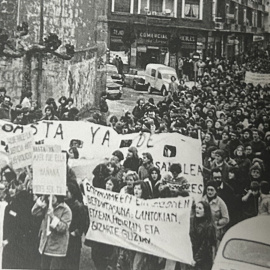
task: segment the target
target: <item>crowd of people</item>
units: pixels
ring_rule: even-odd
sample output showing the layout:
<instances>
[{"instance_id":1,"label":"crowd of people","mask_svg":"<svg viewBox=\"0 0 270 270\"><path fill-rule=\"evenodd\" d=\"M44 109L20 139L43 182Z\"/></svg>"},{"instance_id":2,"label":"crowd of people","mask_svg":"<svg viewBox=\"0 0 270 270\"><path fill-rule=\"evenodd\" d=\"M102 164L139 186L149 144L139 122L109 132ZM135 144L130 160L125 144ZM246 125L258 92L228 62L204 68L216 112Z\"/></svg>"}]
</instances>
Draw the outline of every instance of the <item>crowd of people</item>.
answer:
<instances>
[{"instance_id":1,"label":"crowd of people","mask_svg":"<svg viewBox=\"0 0 270 270\"><path fill-rule=\"evenodd\" d=\"M184 78L177 87L172 87L165 99L155 104L153 97L147 100L140 98L131 112L127 112L119 118L113 115L105 119L98 113L88 120L96 123L110 126L119 134L138 132L160 133L165 132L175 132L201 140L204 192L201 200L192 206L190 234L194 258L193 267L197 270L210 270L219 244L226 230L242 220L259 215L270 215L270 85L260 85L246 84L243 78L243 70L252 70L257 65L257 72L270 72L269 65L270 61L269 56L262 51L254 50L240 64L235 61L230 62L224 59L204 62L195 87L187 88ZM38 197L33 194L31 184L31 169L17 173L8 166L1 169L0 195L2 203L6 203L3 232L3 268L14 269L79 269L82 236L87 229L87 216L83 199L84 191L72 169L67 165L67 196L53 196L52 210L49 206L47 195ZM182 175L182 166L178 163L171 164L168 172L162 173L154 164L154 158L148 151L139 156L137 147L130 147L126 158L118 148L107 161L96 166L93 171L92 183L95 187L121 193L130 194L143 199L189 196L190 192L188 180ZM91 246L92 258L97 270L109 269L126 270L148 269L159 270L188 269L186 265L161 258L97 242L89 241L85 243ZM47 99L44 116L37 114L31 103L31 93L27 94L18 106L11 110L11 99L7 94L5 88L0 88L0 118L19 124L27 124L39 119L50 120L77 120L78 109L74 107L72 98L60 97L58 107L54 99ZM108 111L106 104L106 93L100 98L104 113ZM74 148L72 153L66 153L69 158L79 158ZM49 219L49 231L47 226Z\"/></svg>"}]
</instances>

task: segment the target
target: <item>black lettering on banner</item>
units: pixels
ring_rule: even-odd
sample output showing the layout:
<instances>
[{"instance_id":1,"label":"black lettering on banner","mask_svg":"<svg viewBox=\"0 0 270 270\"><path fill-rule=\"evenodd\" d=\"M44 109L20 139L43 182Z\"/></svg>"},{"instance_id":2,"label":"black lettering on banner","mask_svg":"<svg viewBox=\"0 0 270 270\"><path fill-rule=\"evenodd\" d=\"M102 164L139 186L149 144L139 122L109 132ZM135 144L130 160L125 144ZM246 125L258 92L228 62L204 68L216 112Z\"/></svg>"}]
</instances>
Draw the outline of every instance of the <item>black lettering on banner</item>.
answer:
<instances>
[{"instance_id":1,"label":"black lettering on banner","mask_svg":"<svg viewBox=\"0 0 270 270\"><path fill-rule=\"evenodd\" d=\"M13 130L13 125L11 124L7 124L9 123L5 124L2 126L2 130L6 132L12 132Z\"/></svg>"},{"instance_id":2,"label":"black lettering on banner","mask_svg":"<svg viewBox=\"0 0 270 270\"><path fill-rule=\"evenodd\" d=\"M139 223L128 220L123 217L119 217L115 215L108 213L103 212L100 210L95 209L90 207L89 209L89 213L90 219L97 219L101 222L106 222L112 225L115 225L125 227L131 230L131 231L140 232L142 231L141 225Z\"/></svg>"},{"instance_id":3,"label":"black lettering on banner","mask_svg":"<svg viewBox=\"0 0 270 270\"><path fill-rule=\"evenodd\" d=\"M177 214L175 213L171 213L159 212L143 210L136 210L135 215L135 219L140 220L150 221L163 222L173 222L171 223L177 222Z\"/></svg>"},{"instance_id":4,"label":"black lettering on banner","mask_svg":"<svg viewBox=\"0 0 270 270\"><path fill-rule=\"evenodd\" d=\"M136 146L137 148L142 146L145 140L145 135L146 137L145 133L141 133L143 134L140 134L140 136Z\"/></svg>"},{"instance_id":5,"label":"black lettering on banner","mask_svg":"<svg viewBox=\"0 0 270 270\"><path fill-rule=\"evenodd\" d=\"M20 126L18 125L14 128L13 132L14 134L17 130L21 130L21 132L22 134L24 130L23 126Z\"/></svg>"},{"instance_id":6,"label":"black lettering on banner","mask_svg":"<svg viewBox=\"0 0 270 270\"><path fill-rule=\"evenodd\" d=\"M150 244L151 243L151 239L149 238L145 238L141 236L135 232L131 232L124 229L122 229L122 236L126 239L130 241L132 241L137 242Z\"/></svg>"},{"instance_id":7,"label":"black lettering on banner","mask_svg":"<svg viewBox=\"0 0 270 270\"><path fill-rule=\"evenodd\" d=\"M99 223L101 222L90 221L90 228L94 231L99 231L105 233L112 234L117 236L121 236L119 234L119 228L117 227L113 227L115 226Z\"/></svg>"},{"instance_id":8,"label":"black lettering on banner","mask_svg":"<svg viewBox=\"0 0 270 270\"><path fill-rule=\"evenodd\" d=\"M151 144L149 143L153 141L153 140L151 135L150 135L148 140L147 143L147 147L150 148L154 146L155 145Z\"/></svg>"},{"instance_id":9,"label":"black lettering on banner","mask_svg":"<svg viewBox=\"0 0 270 270\"><path fill-rule=\"evenodd\" d=\"M56 130L56 132L54 137L55 139L57 135L61 135L61 139L63 140L63 133L62 124L59 124Z\"/></svg>"},{"instance_id":10,"label":"black lettering on banner","mask_svg":"<svg viewBox=\"0 0 270 270\"><path fill-rule=\"evenodd\" d=\"M195 172L195 168L193 168L197 165L194 164L190 164L190 173L192 176L196 176Z\"/></svg>"},{"instance_id":11,"label":"black lettering on banner","mask_svg":"<svg viewBox=\"0 0 270 270\"><path fill-rule=\"evenodd\" d=\"M54 122L50 122L46 121L45 123L47 124L46 136L44 137L48 138L49 130L50 125L54 124L52 123Z\"/></svg>"},{"instance_id":12,"label":"black lettering on banner","mask_svg":"<svg viewBox=\"0 0 270 270\"><path fill-rule=\"evenodd\" d=\"M198 186L198 194L202 194L203 192L203 185L201 184L199 185Z\"/></svg>"},{"instance_id":13,"label":"black lettering on banner","mask_svg":"<svg viewBox=\"0 0 270 270\"><path fill-rule=\"evenodd\" d=\"M38 130L37 127L38 123L34 124L31 124L30 126L33 130L33 135L36 135Z\"/></svg>"},{"instance_id":14,"label":"black lettering on banner","mask_svg":"<svg viewBox=\"0 0 270 270\"><path fill-rule=\"evenodd\" d=\"M155 234L160 234L158 227L154 225L151 225L145 224L144 228L146 233L148 234L157 235Z\"/></svg>"},{"instance_id":15,"label":"black lettering on banner","mask_svg":"<svg viewBox=\"0 0 270 270\"><path fill-rule=\"evenodd\" d=\"M94 144L94 139L97 132L100 128L99 126L94 132L93 127L94 126L91 126L92 140L92 144Z\"/></svg>"},{"instance_id":16,"label":"black lettering on banner","mask_svg":"<svg viewBox=\"0 0 270 270\"><path fill-rule=\"evenodd\" d=\"M105 143L103 142L108 141L108 148L109 146L110 136L110 132L111 131L107 130L104 136L102 143L103 146L104 144Z\"/></svg>"},{"instance_id":17,"label":"black lettering on banner","mask_svg":"<svg viewBox=\"0 0 270 270\"><path fill-rule=\"evenodd\" d=\"M198 171L197 175L202 175L202 169L199 165L198 167Z\"/></svg>"}]
</instances>

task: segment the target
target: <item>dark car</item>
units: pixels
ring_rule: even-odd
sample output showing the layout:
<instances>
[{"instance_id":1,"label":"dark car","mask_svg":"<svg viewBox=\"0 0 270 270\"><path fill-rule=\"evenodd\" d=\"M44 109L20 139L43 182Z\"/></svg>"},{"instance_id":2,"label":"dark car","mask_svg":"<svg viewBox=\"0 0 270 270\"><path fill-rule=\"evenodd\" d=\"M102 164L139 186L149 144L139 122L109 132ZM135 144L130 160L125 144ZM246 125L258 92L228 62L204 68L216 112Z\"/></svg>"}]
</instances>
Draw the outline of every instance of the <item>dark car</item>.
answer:
<instances>
[{"instance_id":1,"label":"dark car","mask_svg":"<svg viewBox=\"0 0 270 270\"><path fill-rule=\"evenodd\" d=\"M124 85L132 87L135 90L146 90L145 81L144 71L142 70L131 69L128 73L124 74Z\"/></svg>"}]
</instances>

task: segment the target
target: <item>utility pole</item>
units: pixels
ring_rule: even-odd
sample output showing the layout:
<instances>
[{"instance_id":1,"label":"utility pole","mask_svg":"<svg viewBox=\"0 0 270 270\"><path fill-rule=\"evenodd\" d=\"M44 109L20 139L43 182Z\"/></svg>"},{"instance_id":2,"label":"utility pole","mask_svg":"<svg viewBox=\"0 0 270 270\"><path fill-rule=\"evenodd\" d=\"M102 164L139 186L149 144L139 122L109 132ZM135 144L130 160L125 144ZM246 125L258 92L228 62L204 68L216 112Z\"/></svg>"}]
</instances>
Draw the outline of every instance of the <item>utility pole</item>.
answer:
<instances>
[{"instance_id":1,"label":"utility pole","mask_svg":"<svg viewBox=\"0 0 270 270\"><path fill-rule=\"evenodd\" d=\"M39 51L37 59L38 65L37 69L36 86L36 92L37 104L38 108L41 108L41 94L43 86L42 80L43 58L43 53ZM44 32L44 0L40 0L40 30L39 41L39 45L43 45L44 44L43 40Z\"/></svg>"}]
</instances>

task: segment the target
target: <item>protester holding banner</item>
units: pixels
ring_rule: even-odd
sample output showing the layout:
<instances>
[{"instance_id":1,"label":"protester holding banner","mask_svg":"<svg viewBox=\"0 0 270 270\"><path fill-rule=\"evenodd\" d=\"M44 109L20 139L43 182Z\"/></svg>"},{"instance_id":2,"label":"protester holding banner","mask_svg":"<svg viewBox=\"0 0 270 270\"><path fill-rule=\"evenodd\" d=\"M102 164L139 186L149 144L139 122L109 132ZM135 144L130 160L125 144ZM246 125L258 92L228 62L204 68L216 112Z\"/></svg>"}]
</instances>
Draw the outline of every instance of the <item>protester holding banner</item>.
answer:
<instances>
[{"instance_id":1,"label":"protester holding banner","mask_svg":"<svg viewBox=\"0 0 270 270\"><path fill-rule=\"evenodd\" d=\"M133 185L133 191L134 195L136 198L145 200L150 199L150 194L149 189L147 185L144 181L135 181ZM140 252L136 252L134 258L133 262L133 266L132 270L143 270L147 267L143 265L145 264L148 256L147 255L147 254Z\"/></svg>"},{"instance_id":2,"label":"protester holding banner","mask_svg":"<svg viewBox=\"0 0 270 270\"><path fill-rule=\"evenodd\" d=\"M41 269L43 270L52 269L50 270L63 269L64 264L69 242L69 228L71 223L72 217L72 213L68 205L64 201L66 196L52 195L52 209L48 208L49 204L48 197L43 196L38 198L35 204L32 209L32 214L35 216L42 216L43 218L41 226L41 236L40 240L39 251L41 255ZM49 229L47 225L47 224L49 224Z\"/></svg>"}]
</instances>

